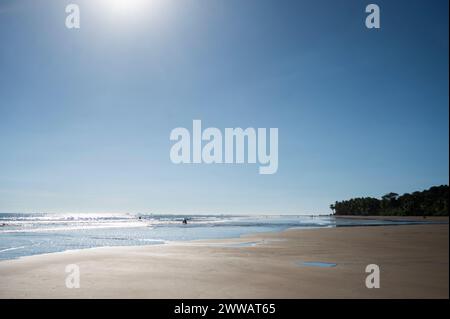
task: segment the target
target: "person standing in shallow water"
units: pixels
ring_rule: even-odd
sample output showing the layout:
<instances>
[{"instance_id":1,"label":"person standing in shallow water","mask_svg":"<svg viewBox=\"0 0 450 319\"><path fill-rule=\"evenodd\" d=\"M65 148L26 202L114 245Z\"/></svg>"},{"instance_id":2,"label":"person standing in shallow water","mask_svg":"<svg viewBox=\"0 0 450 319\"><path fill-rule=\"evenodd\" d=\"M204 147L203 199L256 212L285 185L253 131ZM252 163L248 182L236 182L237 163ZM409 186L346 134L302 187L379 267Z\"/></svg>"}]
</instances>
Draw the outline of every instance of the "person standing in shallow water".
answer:
<instances>
[{"instance_id":1,"label":"person standing in shallow water","mask_svg":"<svg viewBox=\"0 0 450 319\"><path fill-rule=\"evenodd\" d=\"M185 217L182 222L183 224L187 224L187 220Z\"/></svg>"}]
</instances>

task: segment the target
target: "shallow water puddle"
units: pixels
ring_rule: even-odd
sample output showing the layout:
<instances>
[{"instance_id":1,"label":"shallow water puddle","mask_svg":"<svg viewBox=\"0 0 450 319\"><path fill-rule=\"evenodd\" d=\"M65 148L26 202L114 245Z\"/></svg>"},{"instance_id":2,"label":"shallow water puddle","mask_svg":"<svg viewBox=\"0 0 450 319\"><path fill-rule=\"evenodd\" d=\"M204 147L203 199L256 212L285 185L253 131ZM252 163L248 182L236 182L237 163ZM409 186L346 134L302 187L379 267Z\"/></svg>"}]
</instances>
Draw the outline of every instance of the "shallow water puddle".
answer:
<instances>
[{"instance_id":1,"label":"shallow water puddle","mask_svg":"<svg viewBox=\"0 0 450 319\"><path fill-rule=\"evenodd\" d=\"M262 241L256 241L252 242L246 242L234 243L226 245L224 246L229 247L253 247L262 243L264 242Z\"/></svg>"},{"instance_id":2,"label":"shallow water puddle","mask_svg":"<svg viewBox=\"0 0 450 319\"><path fill-rule=\"evenodd\" d=\"M336 263L320 262L303 262L299 261L301 262L297 262L295 263L299 266L318 267L327 268L333 267L336 267L337 265Z\"/></svg>"}]
</instances>

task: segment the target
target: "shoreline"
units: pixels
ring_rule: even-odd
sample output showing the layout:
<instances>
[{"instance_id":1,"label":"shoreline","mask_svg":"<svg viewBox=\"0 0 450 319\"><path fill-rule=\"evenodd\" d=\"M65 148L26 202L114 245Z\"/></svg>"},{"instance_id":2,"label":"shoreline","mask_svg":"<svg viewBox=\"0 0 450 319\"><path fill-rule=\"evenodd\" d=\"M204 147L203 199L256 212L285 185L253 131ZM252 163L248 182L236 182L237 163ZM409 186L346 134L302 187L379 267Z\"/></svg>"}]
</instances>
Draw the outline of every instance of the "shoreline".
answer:
<instances>
[{"instance_id":1,"label":"shoreline","mask_svg":"<svg viewBox=\"0 0 450 319\"><path fill-rule=\"evenodd\" d=\"M99 247L30 256L0 261L0 298L448 298L448 238L449 228L447 224L398 226L318 228L314 229L290 229L279 232L249 234L233 239L199 240L156 245ZM365 285L365 266L372 263L379 264L381 271L381 289L367 289ZM80 266L81 286L78 290L65 288L65 266L69 264L76 264ZM335 267L328 268L304 266L305 262L335 263Z\"/></svg>"},{"instance_id":2,"label":"shoreline","mask_svg":"<svg viewBox=\"0 0 450 319\"><path fill-rule=\"evenodd\" d=\"M342 225L330 227L310 227L306 228L298 227L291 227L281 230L276 230L265 232L253 232L242 234L238 237L217 238L205 239L183 240L172 241L166 240L160 240L164 243L152 244L132 245L100 246L87 248L73 249L69 249L62 251L35 254L31 255L21 256L9 259L0 259L0 264L5 261L20 260L27 258L33 257L67 253L106 248L135 247L149 246L182 245L193 245L197 243L209 242L207 243L212 244L222 241L230 241L233 245L237 241L244 238L259 235L269 235L275 233L281 233L292 230L316 230L332 228L375 227L407 226L416 225L442 225L449 224L449 216L430 216L425 220L420 216L361 216L343 215L331 216L339 219L359 219L363 220L396 221L411 221L411 224L385 225L381 224L357 225ZM328 217L325 215L319 215L315 217ZM314 217L312 216L304 215L308 217Z\"/></svg>"}]
</instances>

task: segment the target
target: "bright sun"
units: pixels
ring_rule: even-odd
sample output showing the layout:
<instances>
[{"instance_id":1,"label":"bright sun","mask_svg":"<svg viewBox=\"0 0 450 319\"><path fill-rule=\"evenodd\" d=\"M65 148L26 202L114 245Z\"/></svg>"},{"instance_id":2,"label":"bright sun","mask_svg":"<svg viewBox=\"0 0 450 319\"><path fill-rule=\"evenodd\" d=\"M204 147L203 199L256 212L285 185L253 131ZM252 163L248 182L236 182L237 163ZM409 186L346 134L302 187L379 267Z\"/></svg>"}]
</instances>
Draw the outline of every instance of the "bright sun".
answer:
<instances>
[{"instance_id":1,"label":"bright sun","mask_svg":"<svg viewBox=\"0 0 450 319\"><path fill-rule=\"evenodd\" d=\"M115 13L125 14L136 13L140 12L141 10L145 10L148 3L152 2L154 0L108 0L107 3L110 7Z\"/></svg>"},{"instance_id":2,"label":"bright sun","mask_svg":"<svg viewBox=\"0 0 450 319\"><path fill-rule=\"evenodd\" d=\"M121 25L140 21L151 21L158 20L167 10L170 1L166 0L95 0L90 3L95 4L98 11L99 9L99 14L108 19L111 19L115 22L121 22Z\"/></svg>"}]
</instances>

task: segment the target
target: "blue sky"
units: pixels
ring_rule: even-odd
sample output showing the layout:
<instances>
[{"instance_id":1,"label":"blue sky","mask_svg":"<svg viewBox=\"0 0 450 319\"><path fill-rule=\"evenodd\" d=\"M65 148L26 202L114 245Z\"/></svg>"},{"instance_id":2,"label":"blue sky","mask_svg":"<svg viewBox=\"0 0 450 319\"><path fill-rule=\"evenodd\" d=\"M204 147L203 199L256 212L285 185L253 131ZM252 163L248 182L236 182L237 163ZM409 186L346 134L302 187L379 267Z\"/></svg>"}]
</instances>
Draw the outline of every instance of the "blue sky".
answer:
<instances>
[{"instance_id":1,"label":"blue sky","mask_svg":"<svg viewBox=\"0 0 450 319\"><path fill-rule=\"evenodd\" d=\"M355 196L380 196L391 191L403 193L449 183L448 34L448 1L373 1L381 7L381 30L369 30L364 27L366 1L169 0L135 14L112 12L100 0L47 1L1 0L0 8L0 212L124 212L199 213L329 213L329 203ZM279 131L279 169L275 175L259 175L257 165L175 165L169 160L170 132L175 127L191 127L193 119L201 119L204 127L277 127ZM65 4L79 3L81 11L81 29L72 31L65 28Z\"/></svg>"}]
</instances>

